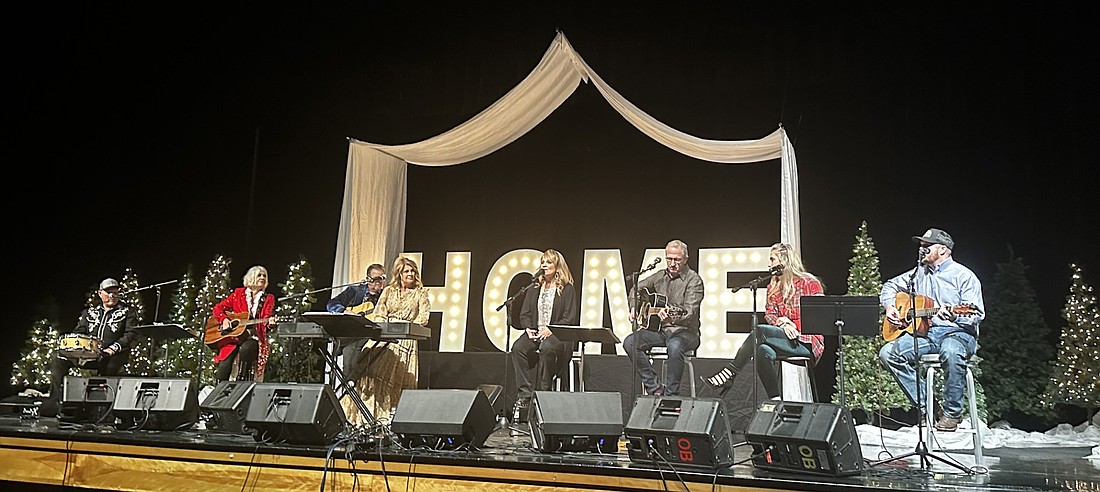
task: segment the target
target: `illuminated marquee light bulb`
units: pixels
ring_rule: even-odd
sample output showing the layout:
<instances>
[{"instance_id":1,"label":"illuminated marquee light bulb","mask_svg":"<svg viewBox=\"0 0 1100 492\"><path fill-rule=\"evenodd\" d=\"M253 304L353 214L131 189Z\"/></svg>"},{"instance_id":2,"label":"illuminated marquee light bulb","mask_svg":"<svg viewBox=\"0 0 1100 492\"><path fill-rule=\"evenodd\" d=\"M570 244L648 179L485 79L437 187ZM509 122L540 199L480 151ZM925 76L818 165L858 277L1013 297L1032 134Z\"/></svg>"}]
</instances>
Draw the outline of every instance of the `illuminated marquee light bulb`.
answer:
<instances>
[{"instance_id":1,"label":"illuminated marquee light bulb","mask_svg":"<svg viewBox=\"0 0 1100 492\"><path fill-rule=\"evenodd\" d=\"M585 250L583 279L585 283L582 289L581 310L581 319L586 320L586 324L599 327L604 321L604 299L606 294L612 307L611 311L612 329L621 338L630 333L631 329L627 310L614 307L626 305L626 295L623 277L621 253L618 249L609 249L605 250ZM586 353L599 353L601 349L600 344L586 344ZM621 345L616 349L622 353Z\"/></svg>"},{"instance_id":2,"label":"illuminated marquee light bulb","mask_svg":"<svg viewBox=\"0 0 1100 492\"><path fill-rule=\"evenodd\" d=\"M712 248L699 250L699 264L708 266L704 283L704 302L701 308L701 332L705 341L698 354L701 357L729 357L731 353L730 347L738 345L745 335L737 333L727 333L726 320L726 312L751 312L751 295L742 291L735 294L731 293L725 278L729 272L758 272L768 270L766 260L770 247L743 247L741 248Z\"/></svg>"},{"instance_id":3,"label":"illuminated marquee light bulb","mask_svg":"<svg viewBox=\"0 0 1100 492\"><path fill-rule=\"evenodd\" d=\"M486 279L482 315L487 337L500 351L507 351L505 331L501 330L490 331L490 327L507 326L506 316L509 311L517 312L521 307L518 303L498 310L496 309L508 297L515 294L505 291L515 276L524 273L529 273L529 267L520 268L521 265L537 265L541 263L542 252L532 249L520 249L507 252L498 259L489 270L491 276Z\"/></svg>"},{"instance_id":4,"label":"illuminated marquee light bulb","mask_svg":"<svg viewBox=\"0 0 1100 492\"><path fill-rule=\"evenodd\" d=\"M444 276L444 286L426 286L434 296L431 308L432 312L442 313L443 317L441 324L441 335L439 347L439 352L460 352L464 351L465 338L468 324L469 294L470 274L468 269L464 267L456 267L443 271L451 274ZM445 265L462 265L469 264L470 252L448 252ZM418 252L403 254L418 263L423 278L427 269L423 261L423 254Z\"/></svg>"}]
</instances>

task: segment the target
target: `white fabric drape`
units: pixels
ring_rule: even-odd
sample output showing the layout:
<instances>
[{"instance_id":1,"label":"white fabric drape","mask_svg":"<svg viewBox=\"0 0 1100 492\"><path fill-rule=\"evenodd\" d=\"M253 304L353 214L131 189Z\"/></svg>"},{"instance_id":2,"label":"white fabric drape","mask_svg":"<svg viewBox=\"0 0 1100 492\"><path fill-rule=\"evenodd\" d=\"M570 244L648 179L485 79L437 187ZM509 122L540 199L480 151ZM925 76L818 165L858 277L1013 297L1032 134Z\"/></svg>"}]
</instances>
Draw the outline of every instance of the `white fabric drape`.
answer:
<instances>
[{"instance_id":1,"label":"white fabric drape","mask_svg":"<svg viewBox=\"0 0 1100 492\"><path fill-rule=\"evenodd\" d=\"M374 262L382 263L389 275L389 262L403 252L406 208L407 163L403 160L367 147L352 145L349 150L343 201L334 268L333 285L342 285L365 277L367 267Z\"/></svg>"},{"instance_id":2,"label":"white fabric drape","mask_svg":"<svg viewBox=\"0 0 1100 492\"><path fill-rule=\"evenodd\" d=\"M471 119L444 133L416 143L390 146L350 139L346 180L334 271L334 285L346 283L351 275L358 279L369 263L391 260L403 251L406 198L406 163L427 166L443 166L461 164L487 155L514 141L538 124L575 91L581 81L591 81L611 106L639 130L667 147L697 159L720 163L739 164L781 159L781 240L800 249L797 177L794 149L782 127L758 140L723 141L702 139L677 130L655 119L628 101L601 79L573 49L560 31L538 65L524 80L496 102ZM362 198L371 197L369 203Z\"/></svg>"}]
</instances>

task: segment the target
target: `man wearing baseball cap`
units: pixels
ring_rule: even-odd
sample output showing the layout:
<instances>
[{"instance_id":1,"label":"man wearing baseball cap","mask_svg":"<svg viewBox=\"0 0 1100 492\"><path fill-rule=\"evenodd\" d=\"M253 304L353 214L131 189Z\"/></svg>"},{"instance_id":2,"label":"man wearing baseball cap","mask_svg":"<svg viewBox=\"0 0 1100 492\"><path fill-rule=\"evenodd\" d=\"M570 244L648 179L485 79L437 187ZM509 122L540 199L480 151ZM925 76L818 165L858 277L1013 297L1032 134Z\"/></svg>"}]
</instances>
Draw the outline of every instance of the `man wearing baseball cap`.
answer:
<instances>
[{"instance_id":1,"label":"man wearing baseball cap","mask_svg":"<svg viewBox=\"0 0 1100 492\"><path fill-rule=\"evenodd\" d=\"M880 295L880 302L885 308L886 320L893 326L906 331L883 346L879 355L886 368L892 373L908 397L920 410L921 419L926 418L925 395L918 401L916 396L917 386L916 361L925 354L938 353L944 369L943 415L937 417L934 427L941 431L955 431L961 420L966 371L966 360L974 354L978 347L979 324L984 317L985 310L980 281L972 271L953 259L952 253L955 243L952 237L943 229L931 228L921 235L911 237L919 245L917 266L885 282ZM911 301L918 295L932 299L938 310L929 320L927 334L921 334L902 319L897 304L904 301L904 306L917 305Z\"/></svg>"},{"instance_id":2,"label":"man wearing baseball cap","mask_svg":"<svg viewBox=\"0 0 1100 492\"><path fill-rule=\"evenodd\" d=\"M60 402L63 379L75 365L95 369L100 376L118 376L128 361L130 350L139 337L134 330L138 323L136 310L120 299L120 283L113 278L106 278L100 282L97 292L100 302L96 305L83 310L74 329L71 333L75 335L83 335L99 341L100 355L98 359L74 361L59 354L55 355L51 363L51 399Z\"/></svg>"}]
</instances>

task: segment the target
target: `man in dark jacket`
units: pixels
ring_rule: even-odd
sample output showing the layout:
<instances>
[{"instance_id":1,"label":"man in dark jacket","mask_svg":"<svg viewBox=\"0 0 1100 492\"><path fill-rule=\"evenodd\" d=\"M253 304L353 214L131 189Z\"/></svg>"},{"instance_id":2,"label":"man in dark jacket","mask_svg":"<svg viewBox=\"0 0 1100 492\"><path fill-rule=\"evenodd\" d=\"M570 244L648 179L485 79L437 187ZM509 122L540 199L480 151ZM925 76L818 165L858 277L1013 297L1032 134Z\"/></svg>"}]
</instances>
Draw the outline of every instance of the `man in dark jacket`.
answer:
<instances>
[{"instance_id":1,"label":"man in dark jacket","mask_svg":"<svg viewBox=\"0 0 1100 492\"><path fill-rule=\"evenodd\" d=\"M76 358L62 353L55 355L51 364L51 398L59 402L62 396L62 385L64 378L75 365L96 370L99 376L118 376L128 361L130 351L139 336L134 330L138 323L137 311L124 302L119 297L120 284L114 278L107 278L102 281L97 292L100 299L100 304L86 309L81 313L76 327L69 336L90 340L93 347L98 348L98 353L89 354L83 353Z\"/></svg>"}]
</instances>

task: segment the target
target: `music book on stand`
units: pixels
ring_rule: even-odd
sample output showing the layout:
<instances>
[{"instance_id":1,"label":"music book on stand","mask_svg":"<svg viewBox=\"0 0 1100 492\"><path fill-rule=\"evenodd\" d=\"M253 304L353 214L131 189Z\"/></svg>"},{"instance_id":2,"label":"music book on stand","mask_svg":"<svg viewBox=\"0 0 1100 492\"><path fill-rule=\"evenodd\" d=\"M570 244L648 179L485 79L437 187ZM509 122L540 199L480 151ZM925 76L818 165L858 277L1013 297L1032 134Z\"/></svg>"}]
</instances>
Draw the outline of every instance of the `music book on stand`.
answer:
<instances>
[{"instance_id":1,"label":"music book on stand","mask_svg":"<svg viewBox=\"0 0 1100 492\"><path fill-rule=\"evenodd\" d=\"M604 327L590 327L563 325L549 325L549 329L562 341L591 342L619 344L622 341L614 334L610 328Z\"/></svg>"},{"instance_id":2,"label":"music book on stand","mask_svg":"<svg viewBox=\"0 0 1100 492\"><path fill-rule=\"evenodd\" d=\"M802 325L803 332L809 334L838 335L838 323L844 335L876 336L880 334L880 315L879 298L872 296L821 295L823 296L804 296L800 297Z\"/></svg>"},{"instance_id":3,"label":"music book on stand","mask_svg":"<svg viewBox=\"0 0 1100 492\"><path fill-rule=\"evenodd\" d=\"M302 318L318 324L331 337L368 338L379 338L382 330L373 322L362 315L345 313L313 312L302 313Z\"/></svg>"},{"instance_id":4,"label":"music book on stand","mask_svg":"<svg viewBox=\"0 0 1100 492\"><path fill-rule=\"evenodd\" d=\"M136 326L134 330L141 335L156 340L174 340L190 338L196 338L197 334L192 333L179 324L169 324L156 323L149 325Z\"/></svg>"}]
</instances>

